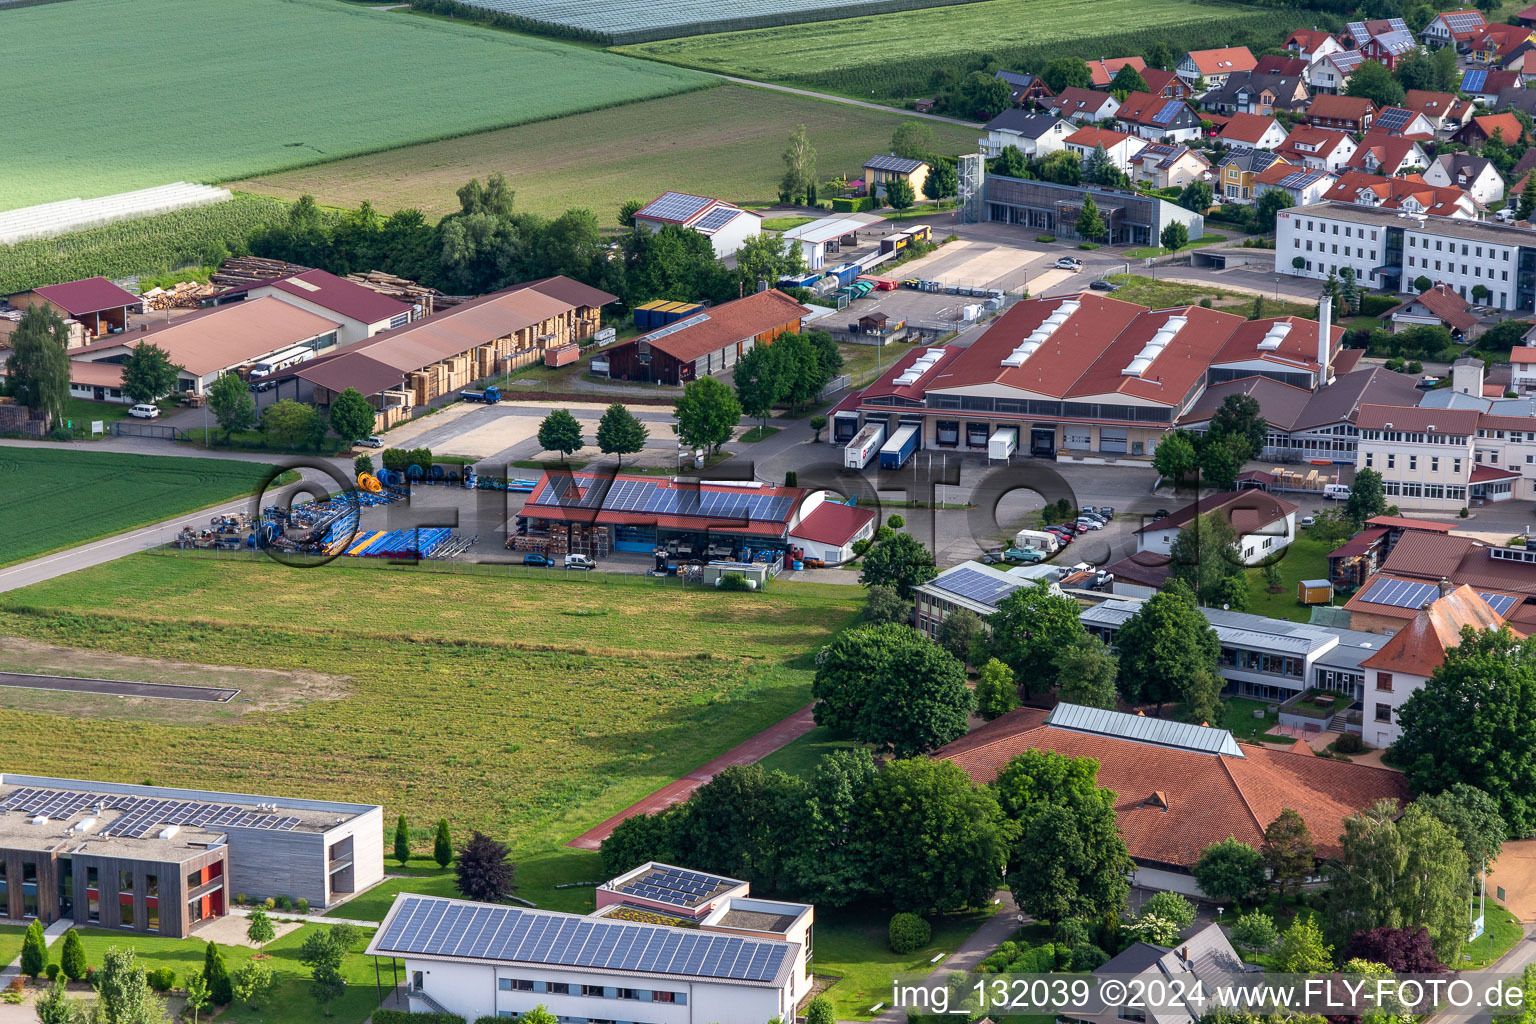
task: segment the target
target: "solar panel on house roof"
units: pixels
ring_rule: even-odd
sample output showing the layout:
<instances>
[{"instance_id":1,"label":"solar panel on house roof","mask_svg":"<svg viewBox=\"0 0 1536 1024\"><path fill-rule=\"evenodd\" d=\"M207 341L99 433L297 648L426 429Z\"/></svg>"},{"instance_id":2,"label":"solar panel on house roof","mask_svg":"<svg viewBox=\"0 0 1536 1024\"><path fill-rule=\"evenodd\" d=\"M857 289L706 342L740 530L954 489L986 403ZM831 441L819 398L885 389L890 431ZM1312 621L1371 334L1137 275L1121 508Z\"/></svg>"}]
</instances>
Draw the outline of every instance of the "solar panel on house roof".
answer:
<instances>
[{"instance_id":1,"label":"solar panel on house roof","mask_svg":"<svg viewBox=\"0 0 1536 1024\"><path fill-rule=\"evenodd\" d=\"M1154 118L1155 123L1166 124L1171 122L1177 115L1179 111L1184 105L1183 100L1170 100L1162 107Z\"/></svg>"},{"instance_id":2,"label":"solar panel on house roof","mask_svg":"<svg viewBox=\"0 0 1536 1024\"><path fill-rule=\"evenodd\" d=\"M1364 61L1364 56L1357 50L1351 50L1332 55L1330 59L1344 73L1350 73Z\"/></svg>"},{"instance_id":3,"label":"solar panel on house roof","mask_svg":"<svg viewBox=\"0 0 1536 1024\"><path fill-rule=\"evenodd\" d=\"M1395 607L1410 608L1418 608L1438 594L1438 588L1435 584L1393 579L1378 579L1360 596L1362 601Z\"/></svg>"},{"instance_id":4,"label":"solar panel on house roof","mask_svg":"<svg viewBox=\"0 0 1536 1024\"><path fill-rule=\"evenodd\" d=\"M709 232L717 230L733 220L741 212L735 208L722 206L707 213L693 226L700 231Z\"/></svg>"},{"instance_id":5,"label":"solar panel on house roof","mask_svg":"<svg viewBox=\"0 0 1536 1024\"><path fill-rule=\"evenodd\" d=\"M647 334L637 340L648 342L669 336L677 332L710 320L710 315L701 313L674 322L659 330Z\"/></svg>"},{"instance_id":6,"label":"solar panel on house roof","mask_svg":"<svg viewBox=\"0 0 1536 1024\"><path fill-rule=\"evenodd\" d=\"M1495 613L1504 616L1516 602L1516 598L1508 595L1494 594L1479 594Z\"/></svg>"},{"instance_id":7,"label":"solar panel on house roof","mask_svg":"<svg viewBox=\"0 0 1536 1024\"><path fill-rule=\"evenodd\" d=\"M776 977L794 947L790 943L751 939L637 923L583 919L545 912L467 904L436 897L402 896L387 926L372 946L378 952L482 959L767 982Z\"/></svg>"},{"instance_id":8,"label":"solar panel on house roof","mask_svg":"<svg viewBox=\"0 0 1536 1024\"><path fill-rule=\"evenodd\" d=\"M1484 23L1484 19L1480 14L1472 12L1460 12L1443 15L1443 19L1446 26L1452 33L1458 33L1471 31Z\"/></svg>"},{"instance_id":9,"label":"solar panel on house roof","mask_svg":"<svg viewBox=\"0 0 1536 1024\"><path fill-rule=\"evenodd\" d=\"M695 907L716 895L742 884L734 879L657 864L651 871L618 887L618 891L677 906Z\"/></svg>"},{"instance_id":10,"label":"solar panel on house roof","mask_svg":"<svg viewBox=\"0 0 1536 1024\"><path fill-rule=\"evenodd\" d=\"M993 607L1005 597L1018 588L1019 584L1004 581L970 568L960 567L949 571L934 580L932 585L946 591Z\"/></svg>"},{"instance_id":11,"label":"solar panel on house roof","mask_svg":"<svg viewBox=\"0 0 1536 1024\"><path fill-rule=\"evenodd\" d=\"M1465 71L1461 86L1461 91L1468 92L1480 92L1485 85L1488 74L1487 70L1481 69L1474 69Z\"/></svg>"},{"instance_id":12,"label":"solar panel on house roof","mask_svg":"<svg viewBox=\"0 0 1536 1024\"><path fill-rule=\"evenodd\" d=\"M708 198L673 192L666 192L636 214L635 216L665 220L684 221L696 215L715 200Z\"/></svg>"},{"instance_id":13,"label":"solar panel on house roof","mask_svg":"<svg viewBox=\"0 0 1536 1024\"><path fill-rule=\"evenodd\" d=\"M1398 107L1387 107L1378 112L1375 119L1375 126L1390 131L1401 131L1417 114L1413 111Z\"/></svg>"}]
</instances>

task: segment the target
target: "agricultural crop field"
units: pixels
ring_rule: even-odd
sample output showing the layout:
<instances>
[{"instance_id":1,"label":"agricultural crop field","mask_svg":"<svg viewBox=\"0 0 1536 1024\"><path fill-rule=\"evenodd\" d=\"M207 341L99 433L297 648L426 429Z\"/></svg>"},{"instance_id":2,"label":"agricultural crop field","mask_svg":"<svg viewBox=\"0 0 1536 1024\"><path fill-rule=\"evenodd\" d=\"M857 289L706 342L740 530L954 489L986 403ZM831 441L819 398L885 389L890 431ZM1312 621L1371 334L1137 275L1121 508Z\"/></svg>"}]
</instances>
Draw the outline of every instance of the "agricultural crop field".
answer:
<instances>
[{"instance_id":1,"label":"agricultural crop field","mask_svg":"<svg viewBox=\"0 0 1536 1024\"><path fill-rule=\"evenodd\" d=\"M212 265L222 260L225 250L236 250L254 230L285 220L290 204L265 197L237 193L231 200L217 205L144 217L48 239L33 240L0 247L0 295L24 291L32 287L98 275L118 279L193 265ZM321 210L324 217L340 216L333 211Z\"/></svg>"},{"instance_id":2,"label":"agricultural crop field","mask_svg":"<svg viewBox=\"0 0 1536 1024\"><path fill-rule=\"evenodd\" d=\"M1037 68L1053 57L1072 55L1088 58L1143 53L1153 41L1162 40L1180 55L1193 46L1255 43L1255 49L1280 45L1290 30L1308 21L1308 12L1275 10L1213 0L985 0L956 7L900 12L796 26L693 36L618 47L617 52L766 81L786 83L866 99L894 101L932 95L940 71L952 74L990 67Z\"/></svg>"},{"instance_id":3,"label":"agricultural crop field","mask_svg":"<svg viewBox=\"0 0 1536 1024\"><path fill-rule=\"evenodd\" d=\"M861 594L857 587L777 582L765 593L727 594L650 580L516 580L339 567L297 570L263 562L225 562L144 554L116 561L0 596L0 634L67 648L230 667L246 666L346 680L342 697L333 688L281 710L251 709L232 721L210 724L169 703L154 720L73 715L62 699L53 714L19 710L0 693L0 726L9 737L12 763L67 764L77 777L167 783L194 775L208 788L383 803L388 821L405 812L424 851L432 821L445 815L460 836L471 826L513 842L522 894L545 906L565 906L537 887L555 871L566 882L595 877L596 858L560 844L809 703L814 651L857 616ZM589 890L562 890L567 901L590 900Z\"/></svg>"},{"instance_id":4,"label":"agricultural crop field","mask_svg":"<svg viewBox=\"0 0 1536 1024\"><path fill-rule=\"evenodd\" d=\"M250 493L271 467L255 462L38 448L0 447L0 566L158 521Z\"/></svg>"},{"instance_id":5,"label":"agricultural crop field","mask_svg":"<svg viewBox=\"0 0 1536 1024\"><path fill-rule=\"evenodd\" d=\"M840 171L856 178L865 159L886 151L901 116L764 89L727 85L716 88L310 167L239 182L231 187L292 200L308 192L324 205L353 208L366 199L384 214L403 207L418 207L433 220L459 208L455 192L468 179L500 171L516 189L516 208L553 217L571 207L589 207L605 226L618 226L617 210L627 198L648 199L675 187L748 205L776 203L785 142L797 125L804 124L818 153L818 171L825 179ZM975 150L976 129L929 121L941 150L955 153Z\"/></svg>"},{"instance_id":6,"label":"agricultural crop field","mask_svg":"<svg viewBox=\"0 0 1536 1024\"><path fill-rule=\"evenodd\" d=\"M179 180L216 181L557 116L702 87L708 79L691 72L574 45L328 0L256 0L211 4L193 0L73 0L0 11L0 37L34 40L36 45L11 47L0 67L0 89L11 129L0 149L0 210L79 196L92 197ZM60 74L59 54L91 54Z\"/></svg>"}]
</instances>

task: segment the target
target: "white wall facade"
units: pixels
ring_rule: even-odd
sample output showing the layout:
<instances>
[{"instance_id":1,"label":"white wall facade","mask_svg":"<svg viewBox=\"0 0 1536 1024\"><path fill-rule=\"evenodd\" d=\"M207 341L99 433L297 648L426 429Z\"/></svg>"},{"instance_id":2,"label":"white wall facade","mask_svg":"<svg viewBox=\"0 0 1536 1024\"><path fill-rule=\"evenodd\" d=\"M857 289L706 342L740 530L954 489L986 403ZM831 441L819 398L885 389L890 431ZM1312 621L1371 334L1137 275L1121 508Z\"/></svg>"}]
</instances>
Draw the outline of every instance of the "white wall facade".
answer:
<instances>
[{"instance_id":1,"label":"white wall facade","mask_svg":"<svg viewBox=\"0 0 1536 1024\"><path fill-rule=\"evenodd\" d=\"M1298 210L1281 211L1277 219L1276 272L1322 280L1346 266L1352 267L1359 283L1370 288L1381 288L1383 283L1373 270L1385 263L1385 228L1325 217L1303 208ZM1293 267L1293 260L1299 256L1305 262L1302 268Z\"/></svg>"},{"instance_id":2,"label":"white wall facade","mask_svg":"<svg viewBox=\"0 0 1536 1024\"><path fill-rule=\"evenodd\" d=\"M1264 531L1240 536L1236 541L1239 552L1246 565L1256 565L1285 548L1295 539L1295 514L1291 513ZM1137 552L1149 551L1157 554L1168 555L1175 539L1182 532L1182 528L1174 528L1149 530L1137 535Z\"/></svg>"},{"instance_id":3,"label":"white wall facade","mask_svg":"<svg viewBox=\"0 0 1536 1024\"><path fill-rule=\"evenodd\" d=\"M751 212L743 211L726 225L716 231L710 238L717 257L722 258L735 254L748 239L761 233L761 218Z\"/></svg>"},{"instance_id":4,"label":"white wall facade","mask_svg":"<svg viewBox=\"0 0 1536 1024\"><path fill-rule=\"evenodd\" d=\"M343 346L367 339L384 330L390 329L392 321L388 319L372 323L367 323L344 315L305 298L271 286L258 286L247 293L247 302L262 297L270 297L338 323L338 342ZM402 326L410 320L406 319L398 325Z\"/></svg>"},{"instance_id":5,"label":"white wall facade","mask_svg":"<svg viewBox=\"0 0 1536 1024\"><path fill-rule=\"evenodd\" d=\"M1373 469L1382 475L1388 503L1420 508L1459 509L1467 505L1469 477L1474 464L1473 436L1379 429L1360 430L1357 467Z\"/></svg>"}]
</instances>

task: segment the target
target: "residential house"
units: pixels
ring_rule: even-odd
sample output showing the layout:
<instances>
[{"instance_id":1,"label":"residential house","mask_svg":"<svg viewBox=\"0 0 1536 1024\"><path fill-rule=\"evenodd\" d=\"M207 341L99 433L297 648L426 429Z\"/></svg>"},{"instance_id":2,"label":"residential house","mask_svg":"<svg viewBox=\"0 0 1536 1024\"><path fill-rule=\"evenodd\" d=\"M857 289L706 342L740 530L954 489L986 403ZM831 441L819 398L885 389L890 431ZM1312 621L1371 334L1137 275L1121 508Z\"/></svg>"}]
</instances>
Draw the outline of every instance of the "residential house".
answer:
<instances>
[{"instance_id":1,"label":"residential house","mask_svg":"<svg viewBox=\"0 0 1536 1024\"><path fill-rule=\"evenodd\" d=\"M1536 328L1523 339L1526 345L1513 347L1510 354L1510 364L1512 373L1511 386L1522 395L1536 390L1536 347L1531 347L1536 338Z\"/></svg>"},{"instance_id":2,"label":"residential house","mask_svg":"<svg viewBox=\"0 0 1536 1024\"><path fill-rule=\"evenodd\" d=\"M1335 172L1341 171L1352 157L1358 147L1351 136L1344 132L1302 125L1293 129L1284 142L1274 152L1288 162L1299 166Z\"/></svg>"},{"instance_id":3,"label":"residential house","mask_svg":"<svg viewBox=\"0 0 1536 1024\"><path fill-rule=\"evenodd\" d=\"M1215 188L1218 199L1225 202L1245 204L1257 198L1255 191L1255 177L1272 166L1296 169L1272 151L1244 147L1230 150L1216 165L1217 176Z\"/></svg>"},{"instance_id":4,"label":"residential house","mask_svg":"<svg viewBox=\"0 0 1536 1024\"><path fill-rule=\"evenodd\" d=\"M1180 534L1198 518L1215 513L1228 522L1236 534L1234 542L1237 553L1244 565L1252 566L1269 559L1294 542L1297 505L1263 491L1245 490L1213 494L1183 507L1163 519L1145 524L1134 532L1136 551L1168 555Z\"/></svg>"},{"instance_id":5,"label":"residential house","mask_svg":"<svg viewBox=\"0 0 1536 1024\"><path fill-rule=\"evenodd\" d=\"M1190 99L1194 95L1189 86L1174 72L1148 67L1139 72L1148 85L1148 91L1155 95L1168 99Z\"/></svg>"},{"instance_id":6,"label":"residential house","mask_svg":"<svg viewBox=\"0 0 1536 1024\"><path fill-rule=\"evenodd\" d=\"M1522 90L1530 87L1530 83L1536 79L1536 43L1528 42L1521 44L1520 51L1510 56L1503 66L1507 70L1514 72L1520 76Z\"/></svg>"},{"instance_id":7,"label":"residential house","mask_svg":"<svg viewBox=\"0 0 1536 1024\"><path fill-rule=\"evenodd\" d=\"M1340 37L1342 43L1352 47L1358 48L1377 36L1400 32L1412 34L1403 18L1389 18L1349 22Z\"/></svg>"},{"instance_id":8,"label":"residential house","mask_svg":"<svg viewBox=\"0 0 1536 1024\"><path fill-rule=\"evenodd\" d=\"M1258 57L1253 73L1261 75L1280 75L1296 77L1304 76L1309 65L1309 61L1296 57L1286 56L1279 54L1265 54Z\"/></svg>"},{"instance_id":9,"label":"residential house","mask_svg":"<svg viewBox=\"0 0 1536 1024\"><path fill-rule=\"evenodd\" d=\"M1005 147L1013 146L1027 157L1043 157L1064 148L1066 138L1077 130L1075 125L1055 115L1012 109L1003 112L985 125L987 135L979 141L980 152L989 159L1000 155Z\"/></svg>"},{"instance_id":10,"label":"residential house","mask_svg":"<svg viewBox=\"0 0 1536 1024\"><path fill-rule=\"evenodd\" d=\"M1248 113L1239 113L1232 115L1217 137L1230 146L1269 150L1275 149L1284 143L1287 133L1279 121L1272 117Z\"/></svg>"},{"instance_id":11,"label":"residential house","mask_svg":"<svg viewBox=\"0 0 1536 1024\"><path fill-rule=\"evenodd\" d=\"M1465 145L1474 150L1480 150L1483 144L1496 135L1507 145L1514 145L1522 139L1524 132L1523 126L1513 113L1505 112L1496 114L1476 116L1453 136L1453 140Z\"/></svg>"},{"instance_id":12,"label":"residential house","mask_svg":"<svg viewBox=\"0 0 1536 1024\"><path fill-rule=\"evenodd\" d=\"M1256 200L1268 191L1275 190L1283 191L1289 197L1291 206L1304 206L1319 202L1338 179L1334 174L1326 170L1304 167L1286 163L1282 160L1272 164L1253 178L1253 196Z\"/></svg>"},{"instance_id":13,"label":"residential house","mask_svg":"<svg viewBox=\"0 0 1536 1024\"><path fill-rule=\"evenodd\" d=\"M1536 118L1536 90L1527 90L1521 85L1503 89L1491 105L1493 109L1506 112L1516 110L1522 111Z\"/></svg>"},{"instance_id":14,"label":"residential house","mask_svg":"<svg viewBox=\"0 0 1536 1024\"><path fill-rule=\"evenodd\" d=\"M1422 172L1429 159L1415 139L1391 136L1374 128L1361 138L1355 153L1346 165L1346 169L1362 171L1373 175L1392 176L1409 172Z\"/></svg>"},{"instance_id":15,"label":"residential house","mask_svg":"<svg viewBox=\"0 0 1536 1024\"><path fill-rule=\"evenodd\" d=\"M889 154L870 158L863 166L864 178L870 194L883 199L890 185L898 181L904 182L911 187L915 198L923 197L923 188L930 170L930 165L926 161Z\"/></svg>"},{"instance_id":16,"label":"residential house","mask_svg":"<svg viewBox=\"0 0 1536 1024\"><path fill-rule=\"evenodd\" d=\"M1401 211L1409 214L1476 219L1478 205L1467 194L1456 188L1440 188L1427 184L1420 175L1413 174L1400 177L1386 177L1358 171L1346 171L1331 190L1323 196L1325 201L1349 202L1363 206Z\"/></svg>"},{"instance_id":17,"label":"residential house","mask_svg":"<svg viewBox=\"0 0 1536 1024\"><path fill-rule=\"evenodd\" d=\"M1026 73L1000 70L994 76L1009 85L1011 102L1016 106L1036 105L1049 99L1055 95L1038 76Z\"/></svg>"},{"instance_id":18,"label":"residential house","mask_svg":"<svg viewBox=\"0 0 1536 1024\"><path fill-rule=\"evenodd\" d=\"M1103 148L1109 161L1122 172L1130 173L1132 160L1144 144L1136 136L1112 130L1089 126L1080 128L1064 140L1065 149L1078 155L1080 159L1085 159L1099 147Z\"/></svg>"},{"instance_id":19,"label":"residential house","mask_svg":"<svg viewBox=\"0 0 1536 1024\"><path fill-rule=\"evenodd\" d=\"M1404 107L1391 106L1379 109L1376 113L1370 130L1394 136L1404 136L1429 141L1434 139L1436 130L1435 125L1430 119L1417 111Z\"/></svg>"},{"instance_id":20,"label":"residential house","mask_svg":"<svg viewBox=\"0 0 1536 1024\"><path fill-rule=\"evenodd\" d=\"M1204 178L1210 170L1210 161L1202 154L1185 146L1163 143L1152 143L1143 147L1133 159L1130 174L1133 180L1151 182L1154 188L1182 187L1195 180Z\"/></svg>"},{"instance_id":21,"label":"residential house","mask_svg":"<svg viewBox=\"0 0 1536 1024\"><path fill-rule=\"evenodd\" d=\"M1408 55L1418 49L1418 44L1411 33L1405 28L1391 30L1370 36L1367 40L1359 45L1359 51L1364 59L1377 62L1394 71L1398 63ZM1401 19L1389 19L1394 23Z\"/></svg>"},{"instance_id":22,"label":"residential house","mask_svg":"<svg viewBox=\"0 0 1536 1024\"><path fill-rule=\"evenodd\" d=\"M1350 74L1367 59L1358 49L1350 49L1325 55L1315 60L1309 67L1305 76L1307 85L1314 94L1337 94L1343 92Z\"/></svg>"},{"instance_id":23,"label":"residential house","mask_svg":"<svg viewBox=\"0 0 1536 1024\"><path fill-rule=\"evenodd\" d=\"M1464 71L1459 91L1469 96L1471 100L1480 102L1489 107L1500 107L1499 98L1504 89L1523 89L1523 80L1519 72L1510 70L1474 68Z\"/></svg>"},{"instance_id":24,"label":"residential house","mask_svg":"<svg viewBox=\"0 0 1536 1024\"><path fill-rule=\"evenodd\" d=\"M1301 29L1292 33L1284 43L1284 48L1295 53L1310 64L1332 53L1344 52L1345 48L1331 33L1317 29Z\"/></svg>"},{"instance_id":25,"label":"residential house","mask_svg":"<svg viewBox=\"0 0 1536 1024\"><path fill-rule=\"evenodd\" d=\"M1362 133L1370 129L1375 113L1375 105L1369 98L1329 94L1322 94L1313 98L1306 111L1306 122L1314 127L1351 133Z\"/></svg>"},{"instance_id":26,"label":"residential house","mask_svg":"<svg viewBox=\"0 0 1536 1024\"><path fill-rule=\"evenodd\" d=\"M1529 28L1536 28L1536 4L1519 12L1515 16L1520 25Z\"/></svg>"},{"instance_id":27,"label":"residential house","mask_svg":"<svg viewBox=\"0 0 1536 1024\"><path fill-rule=\"evenodd\" d=\"M1243 113L1269 115L1281 110L1292 111L1304 109L1310 99L1303 73L1285 74L1257 71L1231 74L1224 85L1205 94L1201 100L1203 107L1225 114Z\"/></svg>"},{"instance_id":28,"label":"residential house","mask_svg":"<svg viewBox=\"0 0 1536 1024\"><path fill-rule=\"evenodd\" d=\"M1478 202L1486 205L1502 199L1505 193L1505 183L1490 161L1485 158L1467 153L1446 153L1435 158L1423 172L1423 179L1431 185L1460 188Z\"/></svg>"},{"instance_id":29,"label":"residential house","mask_svg":"<svg viewBox=\"0 0 1536 1024\"><path fill-rule=\"evenodd\" d=\"M1475 8L1438 13L1419 35L1424 43L1434 49L1449 45L1464 52L1488 25L1483 13Z\"/></svg>"},{"instance_id":30,"label":"residential house","mask_svg":"<svg viewBox=\"0 0 1536 1024\"><path fill-rule=\"evenodd\" d=\"M1507 61L1522 44L1532 41L1532 32L1530 28L1499 23L1495 24L1484 24L1468 41L1467 53L1470 61L1483 64L1507 67Z\"/></svg>"},{"instance_id":31,"label":"residential house","mask_svg":"<svg viewBox=\"0 0 1536 1024\"><path fill-rule=\"evenodd\" d=\"M1135 91L1126 95L1117 111L1116 120L1122 130L1150 141L1179 143L1198 139L1202 132L1199 116L1183 100L1169 100L1147 92Z\"/></svg>"},{"instance_id":32,"label":"residential house","mask_svg":"<svg viewBox=\"0 0 1536 1024\"><path fill-rule=\"evenodd\" d=\"M1408 90L1402 106L1425 116L1437 132L1452 132L1461 127L1472 114L1474 106L1468 101L1460 99L1453 94L1421 90Z\"/></svg>"},{"instance_id":33,"label":"residential house","mask_svg":"<svg viewBox=\"0 0 1536 1024\"><path fill-rule=\"evenodd\" d=\"M722 258L734 254L747 239L761 233L761 216L721 200L677 192L665 192L634 214L634 224L654 232L670 224L708 237L717 256Z\"/></svg>"},{"instance_id":34,"label":"residential house","mask_svg":"<svg viewBox=\"0 0 1536 1024\"><path fill-rule=\"evenodd\" d=\"M1190 51L1175 69L1179 77L1193 86L1203 80L1207 89L1216 89L1224 85L1229 75L1235 72L1250 71L1256 66L1257 61L1246 46Z\"/></svg>"},{"instance_id":35,"label":"residential house","mask_svg":"<svg viewBox=\"0 0 1536 1024\"><path fill-rule=\"evenodd\" d=\"M1096 976L1128 979L1138 992L1145 986L1169 986L1172 991L1214 993L1226 975L1241 973L1246 967L1218 925L1213 922L1178 943L1176 949L1137 941L1093 971ZM1129 999L1121 1005L1107 1005L1093 1001L1060 1017L1067 1024L1120 1024L1140 1014L1140 1008ZM1185 1001L1176 999L1169 1005L1161 1006L1154 1016L1159 1024L1192 1024L1205 1015L1201 999Z\"/></svg>"},{"instance_id":36,"label":"residential house","mask_svg":"<svg viewBox=\"0 0 1536 1024\"><path fill-rule=\"evenodd\" d=\"M1104 59L1085 61L1089 71L1091 87L1097 89L1108 89L1116 76L1124 67L1129 66L1139 73L1146 70L1145 61L1140 57L1125 57L1127 58Z\"/></svg>"},{"instance_id":37,"label":"residential house","mask_svg":"<svg viewBox=\"0 0 1536 1024\"><path fill-rule=\"evenodd\" d=\"M1046 101L1050 113L1080 124L1113 119L1119 108L1119 101L1107 93L1076 87L1068 87L1055 97Z\"/></svg>"},{"instance_id":38,"label":"residential house","mask_svg":"<svg viewBox=\"0 0 1536 1024\"><path fill-rule=\"evenodd\" d=\"M1442 281L1420 294L1410 298L1379 316L1384 328L1395 334L1405 328L1425 325L1444 326L1458 339L1465 337L1476 327L1479 318L1471 312L1469 302Z\"/></svg>"}]
</instances>

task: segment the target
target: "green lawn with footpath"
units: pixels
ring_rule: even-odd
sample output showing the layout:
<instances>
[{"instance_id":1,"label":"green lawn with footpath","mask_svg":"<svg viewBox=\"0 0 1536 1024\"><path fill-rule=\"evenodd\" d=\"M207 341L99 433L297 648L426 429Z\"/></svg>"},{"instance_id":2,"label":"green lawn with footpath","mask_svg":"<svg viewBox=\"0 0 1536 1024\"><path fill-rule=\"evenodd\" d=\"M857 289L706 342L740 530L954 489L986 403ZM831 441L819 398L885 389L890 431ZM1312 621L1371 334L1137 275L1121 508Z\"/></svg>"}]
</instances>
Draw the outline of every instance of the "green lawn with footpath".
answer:
<instances>
[{"instance_id":1,"label":"green lawn with footpath","mask_svg":"<svg viewBox=\"0 0 1536 1024\"><path fill-rule=\"evenodd\" d=\"M1282 579L1281 592L1270 594L1259 569L1247 570L1249 589L1249 604L1246 611L1252 614L1301 622L1310 622L1311 608L1297 601L1297 583L1305 579L1326 579L1328 575L1328 553L1338 546L1318 540L1309 535L1305 528L1299 528L1297 537L1284 551L1284 557L1277 563Z\"/></svg>"},{"instance_id":2,"label":"green lawn with footpath","mask_svg":"<svg viewBox=\"0 0 1536 1024\"><path fill-rule=\"evenodd\" d=\"M12 39L68 40L70 49L94 55L64 75L57 74L57 46L15 47L0 64L0 88L11 124L48 124L49 131L12 132L0 148L0 210L80 196L93 197L181 180L219 181L554 117L707 86L711 80L694 72L544 38L491 31L461 22L412 17L326 0L258 0L209 4L191 0L74 0L5 11L5 34ZM583 152L608 142L579 139Z\"/></svg>"},{"instance_id":3,"label":"green lawn with footpath","mask_svg":"<svg viewBox=\"0 0 1536 1024\"><path fill-rule=\"evenodd\" d=\"M255 462L141 455L67 449L0 447L0 566L187 513L251 493L272 468Z\"/></svg>"},{"instance_id":4,"label":"green lawn with footpath","mask_svg":"<svg viewBox=\"0 0 1536 1024\"><path fill-rule=\"evenodd\" d=\"M953 953L996 909L928 918L932 928L931 940L923 949L900 955L889 950L889 910L865 906L855 906L818 914L815 926L814 973L842 979L826 993L833 1003L837 1020L870 1020L880 1014L873 1008L878 1004L890 1005L893 974L925 973L943 966L932 962L937 955Z\"/></svg>"}]
</instances>

